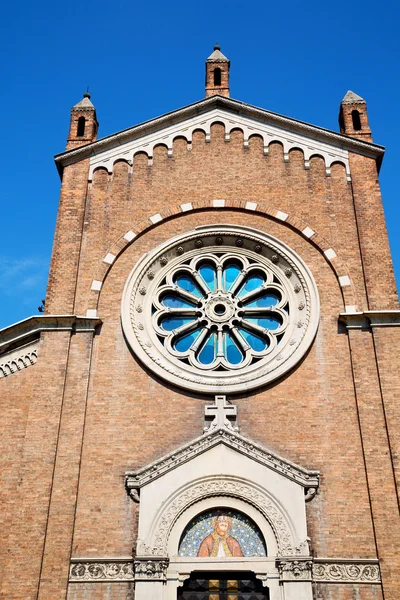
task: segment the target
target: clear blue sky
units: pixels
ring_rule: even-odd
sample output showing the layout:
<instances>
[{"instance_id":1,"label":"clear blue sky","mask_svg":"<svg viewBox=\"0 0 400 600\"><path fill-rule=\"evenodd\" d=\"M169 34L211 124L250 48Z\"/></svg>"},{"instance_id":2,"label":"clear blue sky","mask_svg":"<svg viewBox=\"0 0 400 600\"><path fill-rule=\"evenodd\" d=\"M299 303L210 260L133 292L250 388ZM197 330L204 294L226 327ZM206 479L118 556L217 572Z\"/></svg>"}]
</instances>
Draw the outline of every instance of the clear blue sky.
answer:
<instances>
[{"instance_id":1,"label":"clear blue sky","mask_svg":"<svg viewBox=\"0 0 400 600\"><path fill-rule=\"evenodd\" d=\"M69 121L69 111L89 85L100 123L99 136L105 136L201 99L204 95L204 62L217 40L231 61L231 94L233 98L336 131L339 102L349 88L366 99L375 143L387 146L380 178L390 239L398 282L400 278L400 259L397 144L400 138L399 101L399 35L400 3L396 1L335 4L311 0L307 3L291 0L282 3L257 0L250 2L221 1L212 3L177 0L151 2L88 0L84 2L23 1L16 3L6 3L2 9L1 35L3 60L1 106L1 161L3 172L1 188L0 307L0 328L37 313L37 308L45 294L60 185L52 156L64 150Z\"/></svg>"}]
</instances>

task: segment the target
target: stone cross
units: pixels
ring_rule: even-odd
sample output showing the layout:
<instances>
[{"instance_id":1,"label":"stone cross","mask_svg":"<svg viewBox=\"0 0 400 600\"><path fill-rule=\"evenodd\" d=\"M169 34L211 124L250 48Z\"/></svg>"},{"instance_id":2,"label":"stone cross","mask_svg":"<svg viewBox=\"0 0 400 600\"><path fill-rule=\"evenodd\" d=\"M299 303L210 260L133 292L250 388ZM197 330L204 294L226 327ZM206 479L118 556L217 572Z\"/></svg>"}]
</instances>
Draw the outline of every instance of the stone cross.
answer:
<instances>
[{"instance_id":1,"label":"stone cross","mask_svg":"<svg viewBox=\"0 0 400 600\"><path fill-rule=\"evenodd\" d=\"M215 395L215 404L205 406L205 412L206 422L213 418L210 424L204 428L204 431L208 433L218 429L227 429L231 431L238 432L240 428L236 425L237 407L231 404L226 398L226 396L220 395Z\"/></svg>"}]
</instances>

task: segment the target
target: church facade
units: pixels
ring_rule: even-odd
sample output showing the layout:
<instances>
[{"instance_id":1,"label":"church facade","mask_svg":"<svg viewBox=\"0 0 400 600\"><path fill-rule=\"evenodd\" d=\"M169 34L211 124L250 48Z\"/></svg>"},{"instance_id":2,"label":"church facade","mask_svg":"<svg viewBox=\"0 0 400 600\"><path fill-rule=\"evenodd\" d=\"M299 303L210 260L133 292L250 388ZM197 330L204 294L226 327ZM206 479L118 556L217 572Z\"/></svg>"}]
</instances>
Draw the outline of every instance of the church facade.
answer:
<instances>
[{"instance_id":1,"label":"church facade","mask_svg":"<svg viewBox=\"0 0 400 600\"><path fill-rule=\"evenodd\" d=\"M72 108L67 150L55 158L62 184L44 315L32 317L0 331L0 393L2 408L1 598L9 600L397 600L400 565L399 485L400 481L399 335L400 313L378 181L384 149L372 141L365 100L349 91L340 105L339 134L230 99L229 62L217 45L206 63L206 99L99 140L97 114L88 94Z\"/></svg>"}]
</instances>

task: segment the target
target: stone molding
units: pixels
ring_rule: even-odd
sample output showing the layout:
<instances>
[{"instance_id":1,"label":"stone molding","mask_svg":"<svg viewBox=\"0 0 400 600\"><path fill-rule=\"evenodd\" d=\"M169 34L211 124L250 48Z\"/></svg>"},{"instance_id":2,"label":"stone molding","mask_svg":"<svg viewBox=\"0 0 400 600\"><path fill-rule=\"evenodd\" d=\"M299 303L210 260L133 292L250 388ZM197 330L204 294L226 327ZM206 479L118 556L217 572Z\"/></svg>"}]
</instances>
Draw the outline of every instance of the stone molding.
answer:
<instances>
[{"instance_id":1,"label":"stone molding","mask_svg":"<svg viewBox=\"0 0 400 600\"><path fill-rule=\"evenodd\" d=\"M308 554L308 542L298 544L286 515L282 510L280 504L263 489L249 482L236 477L228 476L206 478L202 481L188 487L176 495L167 505L163 507L157 519L153 523L152 532L149 537L149 545L142 540L138 539L137 547L140 554L144 556L165 555L167 551L168 540L174 524L182 513L191 505L209 497L232 497L240 499L257 508L269 523L274 533L278 548L279 555L287 556Z\"/></svg>"},{"instance_id":2,"label":"stone molding","mask_svg":"<svg viewBox=\"0 0 400 600\"><path fill-rule=\"evenodd\" d=\"M247 439L235 431L220 428L204 434L139 470L126 473L126 486L129 492L137 490L181 465L189 461L218 444L223 444L258 462L304 487L306 492L311 489L317 491L319 484L320 476L319 471L306 469L264 448L257 443Z\"/></svg>"},{"instance_id":3,"label":"stone molding","mask_svg":"<svg viewBox=\"0 0 400 600\"><path fill-rule=\"evenodd\" d=\"M371 311L340 313L339 317L339 321L345 324L347 329L366 329L368 330L379 327L400 327L400 310L373 310Z\"/></svg>"},{"instance_id":4,"label":"stone molding","mask_svg":"<svg viewBox=\"0 0 400 600\"><path fill-rule=\"evenodd\" d=\"M308 144L312 140L328 145L339 151L345 152L352 151L375 159L380 163L384 153L384 147L371 143L356 139L265 110L250 105L233 99L219 96L212 96L162 116L73 150L55 155L55 161L58 169L61 174L64 167L89 157L95 157L103 153L112 152L114 148L120 147L140 138L156 134L160 135L161 130L165 136L165 129L174 124L178 124L178 130L182 128L182 122L191 119L197 119L204 122L205 114L214 110L221 113L229 120L249 119L256 134L259 127L265 126L288 131L291 139L295 134L308 138Z\"/></svg>"},{"instance_id":5,"label":"stone molding","mask_svg":"<svg viewBox=\"0 0 400 600\"><path fill-rule=\"evenodd\" d=\"M0 330L0 355L11 349L19 348L27 343L28 340L39 338L41 332L52 331L73 331L77 333L84 332L95 332L96 328L102 321L98 318L89 318L84 316L68 315L37 315L16 323Z\"/></svg>"},{"instance_id":6,"label":"stone molding","mask_svg":"<svg viewBox=\"0 0 400 600\"><path fill-rule=\"evenodd\" d=\"M276 559L281 582L305 582L333 584L381 584L381 579L379 563L378 559L347 559L299 557L294 558L287 557ZM100 582L117 583L123 581L165 581L169 562L167 557L154 556L138 557L133 558L102 558L96 559L74 558L70 560L69 583ZM189 575L180 576L180 586ZM267 577L263 577L267 585Z\"/></svg>"},{"instance_id":7,"label":"stone molding","mask_svg":"<svg viewBox=\"0 0 400 600\"><path fill-rule=\"evenodd\" d=\"M111 558L89 559L71 559L69 574L69 582L79 583L80 582L109 582L134 581L134 565L131 557L126 558Z\"/></svg>"},{"instance_id":8,"label":"stone molding","mask_svg":"<svg viewBox=\"0 0 400 600\"><path fill-rule=\"evenodd\" d=\"M0 359L0 379L7 377L36 363L39 345L39 339L37 339L15 350L2 355Z\"/></svg>"}]
</instances>

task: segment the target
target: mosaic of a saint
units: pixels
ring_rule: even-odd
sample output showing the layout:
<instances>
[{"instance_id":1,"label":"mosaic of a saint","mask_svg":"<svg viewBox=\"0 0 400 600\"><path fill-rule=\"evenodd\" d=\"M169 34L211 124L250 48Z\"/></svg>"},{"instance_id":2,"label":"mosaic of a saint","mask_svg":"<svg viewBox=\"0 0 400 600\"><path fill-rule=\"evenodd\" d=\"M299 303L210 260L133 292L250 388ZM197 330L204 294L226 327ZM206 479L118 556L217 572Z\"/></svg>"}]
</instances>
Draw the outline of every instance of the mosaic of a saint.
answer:
<instances>
[{"instance_id":1,"label":"mosaic of a saint","mask_svg":"<svg viewBox=\"0 0 400 600\"><path fill-rule=\"evenodd\" d=\"M222 515L215 516L212 521L213 529L212 533L203 540L198 551L197 556L200 557L242 557L244 556L239 542L233 537L229 535L229 533L232 527L232 520L228 515L220 514Z\"/></svg>"},{"instance_id":2,"label":"mosaic of a saint","mask_svg":"<svg viewBox=\"0 0 400 600\"><path fill-rule=\"evenodd\" d=\"M178 555L188 557L212 558L247 557L259 557L267 555L266 548L263 536L257 525L243 513L227 508L219 508L205 511L199 514L189 522L182 534L179 545Z\"/></svg>"}]
</instances>

